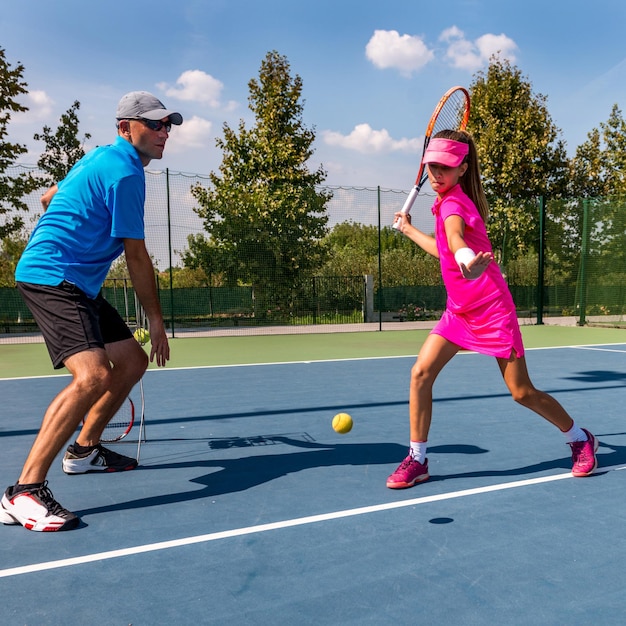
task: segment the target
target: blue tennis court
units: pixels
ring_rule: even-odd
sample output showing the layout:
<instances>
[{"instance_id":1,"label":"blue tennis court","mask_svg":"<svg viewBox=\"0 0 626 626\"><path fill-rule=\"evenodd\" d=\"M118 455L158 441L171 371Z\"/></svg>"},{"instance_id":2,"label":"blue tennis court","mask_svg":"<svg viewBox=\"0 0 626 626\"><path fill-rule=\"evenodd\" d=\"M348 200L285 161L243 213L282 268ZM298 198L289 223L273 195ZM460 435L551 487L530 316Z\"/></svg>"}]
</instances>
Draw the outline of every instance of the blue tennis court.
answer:
<instances>
[{"instance_id":1,"label":"blue tennis court","mask_svg":"<svg viewBox=\"0 0 626 626\"><path fill-rule=\"evenodd\" d=\"M0 571L3 624L331 624L621 624L626 606L621 565L626 559L624 487L626 483L626 344L530 349L526 356L534 384L556 396L577 421L600 438L599 470L585 480L570 477L570 450L556 429L510 400L494 359L471 353L460 353L437 380L429 453L431 480L412 489L396 491L385 488L385 479L405 456L408 443L408 385L413 356L151 370L145 374L146 434L138 470L119 474L66 476L57 460L48 478L55 497L84 520L79 530L62 533L31 533L18 526L0 526L2 539ZM49 400L68 382L64 376L0 380L0 394L6 399L0 419L2 489L15 481ZM330 427L334 413L348 411L356 422L350 434L338 435ZM136 440L113 447L124 454L136 453Z\"/></svg>"}]
</instances>

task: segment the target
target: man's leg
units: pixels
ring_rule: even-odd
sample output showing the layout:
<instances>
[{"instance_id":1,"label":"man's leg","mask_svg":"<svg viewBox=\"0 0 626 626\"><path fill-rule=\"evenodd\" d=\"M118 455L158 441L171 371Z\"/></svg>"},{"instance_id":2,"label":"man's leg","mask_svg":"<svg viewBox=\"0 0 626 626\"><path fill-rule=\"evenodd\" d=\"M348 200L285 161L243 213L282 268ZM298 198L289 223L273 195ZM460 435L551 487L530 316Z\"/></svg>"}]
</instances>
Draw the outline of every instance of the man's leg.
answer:
<instances>
[{"instance_id":1,"label":"man's leg","mask_svg":"<svg viewBox=\"0 0 626 626\"><path fill-rule=\"evenodd\" d=\"M88 413L83 426L76 440L80 446L93 446L99 443L103 430L146 371L148 364L148 357L143 349L136 340L132 338L105 345L107 357L112 365L108 386L105 392L91 408Z\"/></svg>"},{"instance_id":2,"label":"man's leg","mask_svg":"<svg viewBox=\"0 0 626 626\"><path fill-rule=\"evenodd\" d=\"M43 483L54 459L74 433L83 418L94 404L106 393L111 384L112 371L105 349L93 348L70 356L65 361L65 365L73 377L72 382L55 397L46 412L39 432L27 458L18 482L22 484Z\"/></svg>"}]
</instances>

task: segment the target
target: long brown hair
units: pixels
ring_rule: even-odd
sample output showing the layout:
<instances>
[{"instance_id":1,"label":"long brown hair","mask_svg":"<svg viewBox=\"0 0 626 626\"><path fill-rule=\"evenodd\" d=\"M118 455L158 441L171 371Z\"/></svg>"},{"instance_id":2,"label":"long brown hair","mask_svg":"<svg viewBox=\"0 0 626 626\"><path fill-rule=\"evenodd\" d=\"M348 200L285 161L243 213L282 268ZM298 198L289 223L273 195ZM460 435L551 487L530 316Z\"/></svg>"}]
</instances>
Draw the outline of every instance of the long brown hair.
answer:
<instances>
[{"instance_id":1,"label":"long brown hair","mask_svg":"<svg viewBox=\"0 0 626 626\"><path fill-rule=\"evenodd\" d=\"M476 147L473 139L471 135L465 131L443 130L435 134L432 138L441 138L448 139L468 144L469 148L469 152L464 161L468 164L468 168L460 180L460 184L462 189L465 193L475 204L484 222L486 223L489 215L489 208L486 196L482 185L479 162Z\"/></svg>"}]
</instances>

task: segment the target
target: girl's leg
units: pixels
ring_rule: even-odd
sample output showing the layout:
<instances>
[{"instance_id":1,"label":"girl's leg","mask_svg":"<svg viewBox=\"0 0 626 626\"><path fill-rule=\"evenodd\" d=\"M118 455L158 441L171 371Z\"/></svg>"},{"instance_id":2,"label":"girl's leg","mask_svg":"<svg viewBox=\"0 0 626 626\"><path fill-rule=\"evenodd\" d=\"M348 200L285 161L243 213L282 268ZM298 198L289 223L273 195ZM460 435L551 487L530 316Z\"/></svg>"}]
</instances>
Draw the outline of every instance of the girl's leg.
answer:
<instances>
[{"instance_id":1,"label":"girl's leg","mask_svg":"<svg viewBox=\"0 0 626 626\"><path fill-rule=\"evenodd\" d=\"M589 431L579 428L558 401L548 394L536 389L530 380L527 370L525 359L512 356L508 359L497 359L505 382L515 401L539 414L565 433L572 450L572 474L576 477L582 477L591 475L597 467L596 451L600 442Z\"/></svg>"},{"instance_id":2,"label":"girl's leg","mask_svg":"<svg viewBox=\"0 0 626 626\"><path fill-rule=\"evenodd\" d=\"M411 371L409 402L410 432L410 441L427 441L432 417L432 391L435 380L443 368L459 350L459 346L450 342L440 335L430 334L427 338Z\"/></svg>"},{"instance_id":3,"label":"girl's leg","mask_svg":"<svg viewBox=\"0 0 626 626\"><path fill-rule=\"evenodd\" d=\"M387 487L394 489L401 489L411 487L418 483L428 480L428 462L425 458L425 451L432 415L432 387L438 375L445 365L458 351L459 347L436 334L430 334L420 351L419 356L411 371L409 410L411 447L417 446L418 458L413 451L406 457L395 471L387 480Z\"/></svg>"},{"instance_id":4,"label":"girl's leg","mask_svg":"<svg viewBox=\"0 0 626 626\"><path fill-rule=\"evenodd\" d=\"M524 357L518 358L512 355L509 359L498 358L498 363L505 382L515 401L538 414L553 424L563 432L570 430L574 424L573 420L557 400L548 394L535 388L530 379Z\"/></svg>"}]
</instances>

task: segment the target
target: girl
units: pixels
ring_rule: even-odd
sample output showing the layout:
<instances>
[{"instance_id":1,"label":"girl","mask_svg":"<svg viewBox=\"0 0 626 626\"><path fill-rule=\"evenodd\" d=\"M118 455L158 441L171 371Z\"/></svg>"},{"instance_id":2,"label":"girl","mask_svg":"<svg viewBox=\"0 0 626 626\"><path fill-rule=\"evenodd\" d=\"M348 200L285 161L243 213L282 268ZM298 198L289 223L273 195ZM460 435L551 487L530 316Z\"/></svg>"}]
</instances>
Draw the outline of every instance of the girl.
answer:
<instances>
[{"instance_id":1,"label":"girl","mask_svg":"<svg viewBox=\"0 0 626 626\"><path fill-rule=\"evenodd\" d=\"M410 418L410 453L387 479L387 487L397 489L410 487L429 478L426 448L432 413L432 390L435 380L442 369L461 348L496 357L505 382L515 401L532 410L556 426L564 435L572 450L573 475L578 477L591 475L597 467L596 452L599 442L589 431L579 428L560 404L548 394L535 388L528 375L521 334L512 297L498 266L494 260L486 229L488 207L481 181L476 149L473 139L467 132L445 130L436 134L425 151L423 162L427 164L429 181L437 197L432 209L435 216L435 237L429 236L412 226L409 215L395 214L400 220L400 231L427 252L440 260L441 271L448 298L445 312L426 340L411 371L409 406Z\"/></svg>"}]
</instances>

